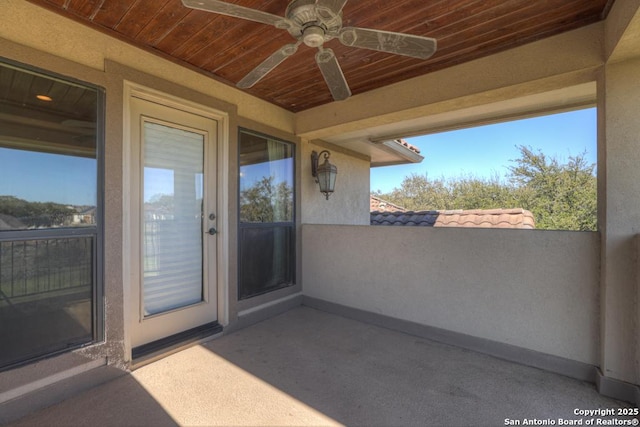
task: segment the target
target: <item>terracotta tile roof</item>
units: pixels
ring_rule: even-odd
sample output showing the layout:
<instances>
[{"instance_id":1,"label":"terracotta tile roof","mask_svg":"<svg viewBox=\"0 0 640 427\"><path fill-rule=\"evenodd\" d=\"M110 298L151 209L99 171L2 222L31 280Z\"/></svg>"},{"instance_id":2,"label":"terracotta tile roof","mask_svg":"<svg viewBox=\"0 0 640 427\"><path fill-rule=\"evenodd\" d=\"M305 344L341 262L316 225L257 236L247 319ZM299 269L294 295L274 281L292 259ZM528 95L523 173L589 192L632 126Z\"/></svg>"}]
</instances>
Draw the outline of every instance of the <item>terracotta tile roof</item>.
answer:
<instances>
[{"instance_id":1,"label":"terracotta tile roof","mask_svg":"<svg viewBox=\"0 0 640 427\"><path fill-rule=\"evenodd\" d=\"M370 212L406 212L406 209L387 201L375 196L370 195Z\"/></svg>"},{"instance_id":2,"label":"terracotta tile roof","mask_svg":"<svg viewBox=\"0 0 640 427\"><path fill-rule=\"evenodd\" d=\"M517 208L513 209L468 210L419 211L397 212L371 212L371 225L416 226L441 227L493 228L534 229L535 225L533 214L527 210Z\"/></svg>"},{"instance_id":3,"label":"terracotta tile roof","mask_svg":"<svg viewBox=\"0 0 640 427\"><path fill-rule=\"evenodd\" d=\"M420 149L417 147L407 142L406 140L402 139L396 139L395 142L402 146L407 148L412 151L416 153L416 154L420 154Z\"/></svg>"}]
</instances>

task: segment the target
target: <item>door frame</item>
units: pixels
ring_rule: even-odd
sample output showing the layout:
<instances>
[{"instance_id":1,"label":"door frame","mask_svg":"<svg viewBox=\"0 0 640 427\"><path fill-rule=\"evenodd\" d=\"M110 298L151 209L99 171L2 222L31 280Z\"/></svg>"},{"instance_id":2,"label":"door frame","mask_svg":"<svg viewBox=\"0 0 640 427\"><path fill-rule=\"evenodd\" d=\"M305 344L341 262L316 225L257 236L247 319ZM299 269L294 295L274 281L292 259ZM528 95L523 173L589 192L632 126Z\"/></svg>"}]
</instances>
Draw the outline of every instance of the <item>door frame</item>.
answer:
<instances>
[{"instance_id":1,"label":"door frame","mask_svg":"<svg viewBox=\"0 0 640 427\"><path fill-rule=\"evenodd\" d=\"M133 239L140 238L133 228L134 219L132 215L134 204L138 204L140 200L132 200L131 187L140 184L132 180L132 150L137 149L137 145L131 138L132 131L131 116L131 101L133 97L208 118L217 121L217 149L216 180L217 226L218 234L216 239L217 259L217 301L218 323L225 327L229 322L229 306L228 302L229 288L228 278L229 252L229 124L229 113L168 94L130 81L124 80L123 104L122 199L123 206L122 221L123 242L122 251L123 275L122 279L123 287L124 343L125 361L130 362L132 358L131 324L133 313L133 309L129 295L133 292L138 292L139 283L134 283L135 271L141 267L132 263L132 259L137 258L132 256Z\"/></svg>"}]
</instances>

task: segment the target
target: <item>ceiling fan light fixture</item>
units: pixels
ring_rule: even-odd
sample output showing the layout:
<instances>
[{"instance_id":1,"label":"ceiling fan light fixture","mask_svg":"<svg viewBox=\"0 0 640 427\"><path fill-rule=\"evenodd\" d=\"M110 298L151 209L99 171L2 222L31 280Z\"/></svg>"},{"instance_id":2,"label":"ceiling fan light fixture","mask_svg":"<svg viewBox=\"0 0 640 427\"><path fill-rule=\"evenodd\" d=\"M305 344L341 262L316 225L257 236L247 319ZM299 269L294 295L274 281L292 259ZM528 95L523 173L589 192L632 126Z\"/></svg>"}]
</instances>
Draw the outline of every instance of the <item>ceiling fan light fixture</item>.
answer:
<instances>
[{"instance_id":1,"label":"ceiling fan light fixture","mask_svg":"<svg viewBox=\"0 0 640 427\"><path fill-rule=\"evenodd\" d=\"M325 40L325 33L324 29L318 26L313 25L304 29L303 34L303 40L304 44L308 46L313 48L322 46Z\"/></svg>"}]
</instances>

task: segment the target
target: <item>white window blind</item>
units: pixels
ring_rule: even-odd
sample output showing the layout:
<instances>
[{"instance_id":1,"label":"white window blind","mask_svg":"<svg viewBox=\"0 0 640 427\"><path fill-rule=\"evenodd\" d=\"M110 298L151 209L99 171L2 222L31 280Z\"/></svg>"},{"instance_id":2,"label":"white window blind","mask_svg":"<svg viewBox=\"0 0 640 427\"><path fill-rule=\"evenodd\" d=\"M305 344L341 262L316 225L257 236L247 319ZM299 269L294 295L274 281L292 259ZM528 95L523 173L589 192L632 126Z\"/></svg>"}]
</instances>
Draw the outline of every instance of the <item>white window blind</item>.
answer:
<instances>
[{"instance_id":1,"label":"white window blind","mask_svg":"<svg viewBox=\"0 0 640 427\"><path fill-rule=\"evenodd\" d=\"M155 123L144 122L144 185L143 198L144 202L143 239L143 302L145 315L152 315L200 302L203 298L203 287L202 244L204 135Z\"/></svg>"}]
</instances>

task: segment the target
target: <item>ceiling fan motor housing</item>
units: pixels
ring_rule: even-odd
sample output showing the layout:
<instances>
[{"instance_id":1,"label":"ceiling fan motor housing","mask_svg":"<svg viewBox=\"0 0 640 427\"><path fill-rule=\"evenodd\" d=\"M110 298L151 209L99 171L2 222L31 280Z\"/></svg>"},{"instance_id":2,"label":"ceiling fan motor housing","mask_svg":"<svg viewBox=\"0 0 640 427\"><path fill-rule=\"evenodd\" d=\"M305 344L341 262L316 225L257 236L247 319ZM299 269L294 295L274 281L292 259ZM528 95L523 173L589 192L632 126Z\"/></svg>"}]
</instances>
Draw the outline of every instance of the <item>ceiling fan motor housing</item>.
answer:
<instances>
[{"instance_id":1,"label":"ceiling fan motor housing","mask_svg":"<svg viewBox=\"0 0 640 427\"><path fill-rule=\"evenodd\" d=\"M337 36L342 26L342 21L341 12L336 13L327 8L321 8L316 5L316 0L294 0L288 6L286 12L286 18L296 24L286 29L295 38L303 42L310 47L319 47L325 42Z\"/></svg>"},{"instance_id":2,"label":"ceiling fan motor housing","mask_svg":"<svg viewBox=\"0 0 640 427\"><path fill-rule=\"evenodd\" d=\"M302 39L305 44L310 47L319 47L324 43L325 39L325 30L318 26L312 25L304 29Z\"/></svg>"}]
</instances>

